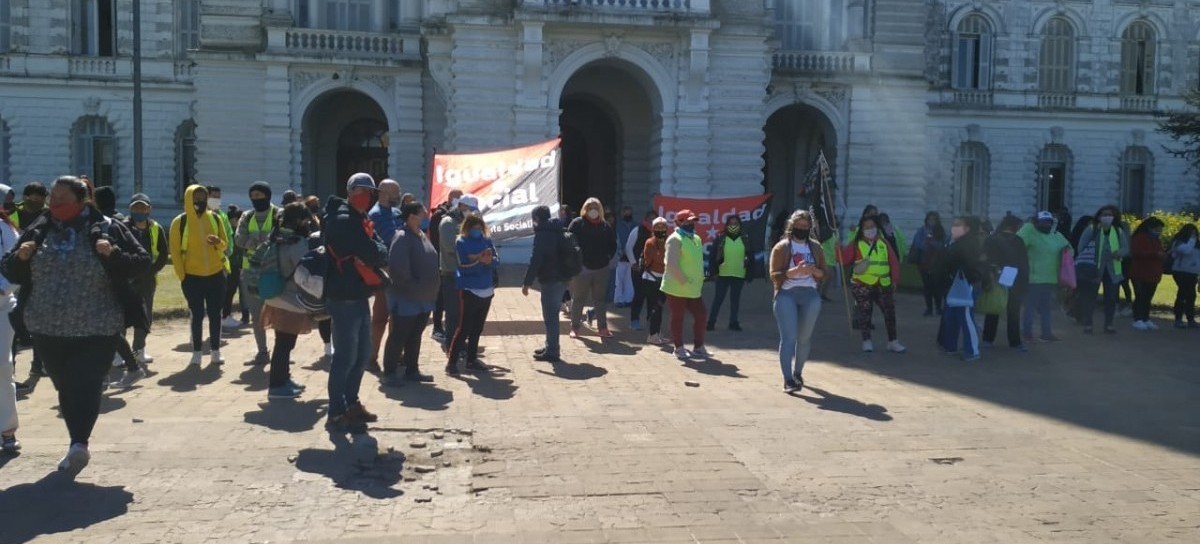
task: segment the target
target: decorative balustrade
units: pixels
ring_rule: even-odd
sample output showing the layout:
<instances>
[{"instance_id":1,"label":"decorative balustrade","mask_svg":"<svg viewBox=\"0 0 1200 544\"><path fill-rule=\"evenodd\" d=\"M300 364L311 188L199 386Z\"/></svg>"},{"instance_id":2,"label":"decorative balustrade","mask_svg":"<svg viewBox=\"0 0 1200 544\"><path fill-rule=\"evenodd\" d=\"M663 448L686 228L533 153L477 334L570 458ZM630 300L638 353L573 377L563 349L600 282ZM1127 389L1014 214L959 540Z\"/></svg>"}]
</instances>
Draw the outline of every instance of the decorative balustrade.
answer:
<instances>
[{"instance_id":1,"label":"decorative balustrade","mask_svg":"<svg viewBox=\"0 0 1200 544\"><path fill-rule=\"evenodd\" d=\"M1038 97L1038 105L1043 108L1052 109L1063 109L1076 107L1076 95L1068 93L1041 93Z\"/></svg>"},{"instance_id":2,"label":"decorative balustrade","mask_svg":"<svg viewBox=\"0 0 1200 544\"><path fill-rule=\"evenodd\" d=\"M1120 99L1120 106L1122 110L1137 111L1156 111L1158 100L1156 96L1122 96Z\"/></svg>"},{"instance_id":3,"label":"decorative balustrade","mask_svg":"<svg viewBox=\"0 0 1200 544\"><path fill-rule=\"evenodd\" d=\"M843 52L803 51L784 51L773 54L773 68L783 71L829 73L844 73L865 72L870 70L870 55L859 53Z\"/></svg>"},{"instance_id":4,"label":"decorative balustrade","mask_svg":"<svg viewBox=\"0 0 1200 544\"><path fill-rule=\"evenodd\" d=\"M648 12L689 13L710 13L710 0L521 0L521 5L525 7L558 8L589 8L625 10Z\"/></svg>"},{"instance_id":5,"label":"decorative balustrade","mask_svg":"<svg viewBox=\"0 0 1200 544\"><path fill-rule=\"evenodd\" d=\"M403 36L377 33L311 29L285 29L283 33L281 45L284 52L291 54L330 57L375 58L397 58L406 54Z\"/></svg>"},{"instance_id":6,"label":"decorative balustrade","mask_svg":"<svg viewBox=\"0 0 1200 544\"><path fill-rule=\"evenodd\" d=\"M105 77L112 77L117 75L117 61L111 58L93 57L72 57L69 62L69 72L71 76L77 76L94 77L98 76Z\"/></svg>"},{"instance_id":7,"label":"decorative balustrade","mask_svg":"<svg viewBox=\"0 0 1200 544\"><path fill-rule=\"evenodd\" d=\"M954 91L953 100L956 104L967 106L991 106L993 102L993 94L991 90L970 90L960 89Z\"/></svg>"}]
</instances>

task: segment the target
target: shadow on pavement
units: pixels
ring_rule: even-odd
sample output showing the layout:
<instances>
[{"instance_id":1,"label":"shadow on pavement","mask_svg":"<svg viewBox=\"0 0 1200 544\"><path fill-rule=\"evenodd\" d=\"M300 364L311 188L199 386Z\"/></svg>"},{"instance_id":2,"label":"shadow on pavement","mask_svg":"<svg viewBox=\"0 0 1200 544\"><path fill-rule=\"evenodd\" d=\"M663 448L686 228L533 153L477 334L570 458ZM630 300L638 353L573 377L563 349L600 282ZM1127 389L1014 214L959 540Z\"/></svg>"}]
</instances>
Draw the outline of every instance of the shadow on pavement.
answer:
<instances>
[{"instance_id":1,"label":"shadow on pavement","mask_svg":"<svg viewBox=\"0 0 1200 544\"><path fill-rule=\"evenodd\" d=\"M498 377L496 372L468 372L452 377L462 381L467 384L475 395L496 400L507 400L513 398L518 388L512 379Z\"/></svg>"},{"instance_id":2,"label":"shadow on pavement","mask_svg":"<svg viewBox=\"0 0 1200 544\"><path fill-rule=\"evenodd\" d=\"M552 367L552 371L548 371L538 368L537 372L567 380L575 380L582 381L602 377L608 373L607 369L587 363L577 363L573 364L565 361L550 363ZM535 363L535 365L540 365L543 363Z\"/></svg>"},{"instance_id":3,"label":"shadow on pavement","mask_svg":"<svg viewBox=\"0 0 1200 544\"><path fill-rule=\"evenodd\" d=\"M378 389L389 399L400 401L402 406L433 411L446 410L453 399L453 392L439 388L431 383L405 382L402 387L390 387L380 384Z\"/></svg>"},{"instance_id":4,"label":"shadow on pavement","mask_svg":"<svg viewBox=\"0 0 1200 544\"><path fill-rule=\"evenodd\" d=\"M392 499L402 496L404 492L393 487L402 481L402 472L405 460L404 455L398 452L380 456L369 450L377 447L374 440L368 437L365 443L353 444L343 436L334 440L335 450L311 449L301 450L298 454L295 463L296 468L304 472L320 475L330 479L338 488L358 492L368 497L381 500Z\"/></svg>"},{"instance_id":5,"label":"shadow on pavement","mask_svg":"<svg viewBox=\"0 0 1200 544\"><path fill-rule=\"evenodd\" d=\"M245 335L245 333L230 334L229 331L223 331L219 347L224 348L229 345L229 339L236 339ZM179 353L191 354L193 351L191 342L189 342L178 344L172 351ZM207 338L203 342L203 352L207 355L210 350Z\"/></svg>"},{"instance_id":6,"label":"shadow on pavement","mask_svg":"<svg viewBox=\"0 0 1200 544\"><path fill-rule=\"evenodd\" d=\"M318 399L298 402L290 400L283 399L258 403L259 410L244 413L244 421L250 424L262 426L274 430L294 433L303 432L313 429L324 416L326 412L327 401Z\"/></svg>"},{"instance_id":7,"label":"shadow on pavement","mask_svg":"<svg viewBox=\"0 0 1200 544\"><path fill-rule=\"evenodd\" d=\"M867 404L852 398L837 395L815 387L807 386L808 389L820 396L816 397L808 396L798 393L791 394L817 406L819 409L843 413L877 421L892 421L893 417L887 413L887 408L877 404Z\"/></svg>"},{"instance_id":8,"label":"shadow on pavement","mask_svg":"<svg viewBox=\"0 0 1200 544\"><path fill-rule=\"evenodd\" d=\"M481 337L496 336L504 336L545 335L545 325L542 320L532 321L513 320L511 321L497 321L493 315L487 322Z\"/></svg>"},{"instance_id":9,"label":"shadow on pavement","mask_svg":"<svg viewBox=\"0 0 1200 544\"><path fill-rule=\"evenodd\" d=\"M322 355L321 357L314 361L309 365L301 368L306 370L321 371L329 371L331 364L331 357Z\"/></svg>"},{"instance_id":10,"label":"shadow on pavement","mask_svg":"<svg viewBox=\"0 0 1200 544\"><path fill-rule=\"evenodd\" d=\"M599 337L591 337L581 336L576 340L571 340L569 337L559 340L564 342L571 341L577 341L582 343L593 353L606 355L631 356L638 354L644 346L640 344L636 345L623 343L615 338L600 340Z\"/></svg>"},{"instance_id":11,"label":"shadow on pavement","mask_svg":"<svg viewBox=\"0 0 1200 544\"><path fill-rule=\"evenodd\" d=\"M70 477L62 473L53 472L34 483L16 485L0 492L0 520L4 520L0 529L0 541L7 543L24 543L44 535L50 535L82 529L125 515L134 495L120 486L106 487L74 482Z\"/></svg>"},{"instance_id":12,"label":"shadow on pavement","mask_svg":"<svg viewBox=\"0 0 1200 544\"><path fill-rule=\"evenodd\" d=\"M238 379L231 382L236 385L246 385L245 390L253 392L267 390L269 385L269 377L266 366L249 366L239 375Z\"/></svg>"},{"instance_id":13,"label":"shadow on pavement","mask_svg":"<svg viewBox=\"0 0 1200 544\"><path fill-rule=\"evenodd\" d=\"M196 391L199 386L215 383L222 376L222 365L210 364L204 367L187 366L183 370L157 381L158 385L169 386L174 392L189 392Z\"/></svg>"},{"instance_id":14,"label":"shadow on pavement","mask_svg":"<svg viewBox=\"0 0 1200 544\"><path fill-rule=\"evenodd\" d=\"M702 374L735 378L747 378L747 376L741 373L738 366L731 364L725 363L718 359L710 358L702 360L690 360L683 362L682 366L686 368L694 370Z\"/></svg>"},{"instance_id":15,"label":"shadow on pavement","mask_svg":"<svg viewBox=\"0 0 1200 544\"><path fill-rule=\"evenodd\" d=\"M123 399L118 397L112 396L115 393L119 393L124 391L114 391L110 388L108 392L101 397L100 413L101 415L113 412L125 408L128 403ZM56 412L58 419L62 419L61 408L58 404L52 407Z\"/></svg>"}]
</instances>

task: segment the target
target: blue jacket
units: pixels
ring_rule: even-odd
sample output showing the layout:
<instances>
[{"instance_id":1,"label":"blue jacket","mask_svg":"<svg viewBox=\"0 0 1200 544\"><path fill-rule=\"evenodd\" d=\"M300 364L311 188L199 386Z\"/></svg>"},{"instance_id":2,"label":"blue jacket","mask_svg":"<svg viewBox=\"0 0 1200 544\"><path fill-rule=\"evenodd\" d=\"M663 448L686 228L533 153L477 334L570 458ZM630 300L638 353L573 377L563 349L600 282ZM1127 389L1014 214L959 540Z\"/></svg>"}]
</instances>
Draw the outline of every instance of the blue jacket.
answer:
<instances>
[{"instance_id":1,"label":"blue jacket","mask_svg":"<svg viewBox=\"0 0 1200 544\"><path fill-rule=\"evenodd\" d=\"M368 211L368 217L373 223L375 228L375 232L385 245L390 245L397 230L401 226L399 218L399 213L397 209L393 207L384 207L377 203Z\"/></svg>"},{"instance_id":2,"label":"blue jacket","mask_svg":"<svg viewBox=\"0 0 1200 544\"><path fill-rule=\"evenodd\" d=\"M455 244L459 265L456 272L457 289L487 289L493 287L493 276L492 272L498 262L498 258L490 265L480 263L468 266L472 264L468 256L478 254L489 248L495 252L495 246L490 238L474 239L460 237Z\"/></svg>"},{"instance_id":3,"label":"blue jacket","mask_svg":"<svg viewBox=\"0 0 1200 544\"><path fill-rule=\"evenodd\" d=\"M375 293L364 284L350 257L358 257L366 265L377 268L387 267L387 248L377 234L369 235L367 228L369 222L366 216L351 207L346 200L339 197L330 197L326 205L322 234L327 248L332 250L330 265L326 273L324 293L327 299L340 301L365 300ZM347 259L339 264L337 259Z\"/></svg>"}]
</instances>

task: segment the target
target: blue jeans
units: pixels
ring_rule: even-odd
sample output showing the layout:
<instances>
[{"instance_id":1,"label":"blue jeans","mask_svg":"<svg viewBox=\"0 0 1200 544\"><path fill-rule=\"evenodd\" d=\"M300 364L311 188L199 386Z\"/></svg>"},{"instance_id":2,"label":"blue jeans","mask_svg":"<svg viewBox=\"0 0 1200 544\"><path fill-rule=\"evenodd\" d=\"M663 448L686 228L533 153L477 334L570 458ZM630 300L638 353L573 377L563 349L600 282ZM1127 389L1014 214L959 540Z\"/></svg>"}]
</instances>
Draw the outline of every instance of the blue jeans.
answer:
<instances>
[{"instance_id":1,"label":"blue jeans","mask_svg":"<svg viewBox=\"0 0 1200 544\"><path fill-rule=\"evenodd\" d=\"M708 319L708 325L715 325L722 305L728 292L730 295L730 312L729 325L739 324L740 299L742 289L745 284L745 279L736 277L718 276L716 280L714 301Z\"/></svg>"},{"instance_id":2,"label":"blue jeans","mask_svg":"<svg viewBox=\"0 0 1200 544\"><path fill-rule=\"evenodd\" d=\"M1033 336L1033 323L1035 311L1040 317L1041 335L1048 338L1051 334L1051 324L1054 302L1057 288L1057 284L1030 284L1025 295L1025 304L1022 322L1022 330L1026 336Z\"/></svg>"},{"instance_id":3,"label":"blue jeans","mask_svg":"<svg viewBox=\"0 0 1200 544\"><path fill-rule=\"evenodd\" d=\"M566 282L559 282L541 283L541 293L540 297L542 314L546 331L545 338L545 352L547 356L556 357L561 356L559 339L560 335L559 310L566 288Z\"/></svg>"},{"instance_id":4,"label":"blue jeans","mask_svg":"<svg viewBox=\"0 0 1200 544\"><path fill-rule=\"evenodd\" d=\"M974 320L973 307L951 307L947 306L943 312L938 335L938 342L941 348L948 352L954 352L958 350L958 338L960 331L963 337L962 350L965 357L973 357L979 354L979 336L977 327ZM972 288L973 298L977 301L981 292L979 288Z\"/></svg>"},{"instance_id":5,"label":"blue jeans","mask_svg":"<svg viewBox=\"0 0 1200 544\"><path fill-rule=\"evenodd\" d=\"M331 363L328 382L329 398L328 416L331 418L345 414L349 406L359 402L359 393L365 366L372 350L371 333L371 307L367 299L361 300L331 300L327 302L327 309L332 321L333 343L336 347Z\"/></svg>"},{"instance_id":6,"label":"blue jeans","mask_svg":"<svg viewBox=\"0 0 1200 544\"><path fill-rule=\"evenodd\" d=\"M792 379L794 375L800 375L811 350L811 338L822 303L817 289L812 287L795 287L780 291L774 296L773 311L776 319L780 337L779 350L779 359L785 382Z\"/></svg>"}]
</instances>

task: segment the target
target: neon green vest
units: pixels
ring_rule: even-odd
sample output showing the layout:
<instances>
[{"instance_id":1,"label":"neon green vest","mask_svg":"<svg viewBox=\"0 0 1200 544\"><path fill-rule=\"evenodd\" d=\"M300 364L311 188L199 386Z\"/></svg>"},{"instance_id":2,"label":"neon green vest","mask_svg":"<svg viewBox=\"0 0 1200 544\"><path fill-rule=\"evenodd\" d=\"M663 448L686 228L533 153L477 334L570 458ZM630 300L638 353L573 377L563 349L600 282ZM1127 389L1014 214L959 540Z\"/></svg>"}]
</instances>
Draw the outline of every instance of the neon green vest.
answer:
<instances>
[{"instance_id":1,"label":"neon green vest","mask_svg":"<svg viewBox=\"0 0 1200 544\"><path fill-rule=\"evenodd\" d=\"M247 222L247 231L252 235L265 231L270 232L273 227L273 220L276 210L274 206L270 206L268 215L261 225L255 221L255 214L252 213ZM250 255L254 252L251 250L247 250L243 259L243 269L249 269L250 265Z\"/></svg>"},{"instance_id":2,"label":"neon green vest","mask_svg":"<svg viewBox=\"0 0 1200 544\"><path fill-rule=\"evenodd\" d=\"M679 267L688 278L690 283L683 284L672 274L668 272L664 275L661 288L662 292L676 297L694 299L701 297L702 287L704 275L703 270L703 242L698 235L685 236L677 232L671 237L679 237L681 244L681 249L679 255L680 260ZM668 262L667 271L671 268Z\"/></svg>"},{"instance_id":3,"label":"neon green vest","mask_svg":"<svg viewBox=\"0 0 1200 544\"><path fill-rule=\"evenodd\" d=\"M858 248L860 255L869 262L867 269L863 274L854 273L852 278L866 285L873 285L877 283L885 288L891 285L891 278L888 254L888 243L880 239L876 239L874 251L871 250L871 245L864 241L858 241Z\"/></svg>"},{"instance_id":4,"label":"neon green vest","mask_svg":"<svg viewBox=\"0 0 1200 544\"><path fill-rule=\"evenodd\" d=\"M723 277L728 277L745 278L746 274L745 259L745 247L743 239L740 235L737 239L726 238L724 245L724 259L718 268L718 276Z\"/></svg>"}]
</instances>

